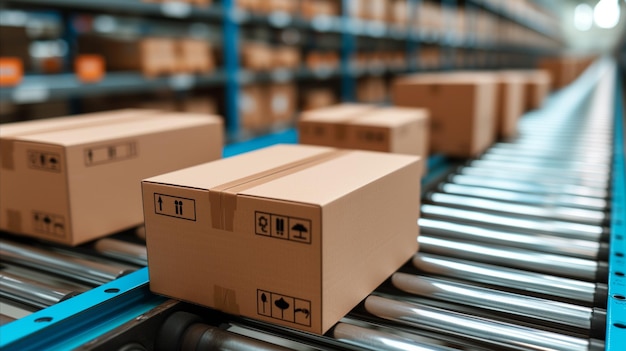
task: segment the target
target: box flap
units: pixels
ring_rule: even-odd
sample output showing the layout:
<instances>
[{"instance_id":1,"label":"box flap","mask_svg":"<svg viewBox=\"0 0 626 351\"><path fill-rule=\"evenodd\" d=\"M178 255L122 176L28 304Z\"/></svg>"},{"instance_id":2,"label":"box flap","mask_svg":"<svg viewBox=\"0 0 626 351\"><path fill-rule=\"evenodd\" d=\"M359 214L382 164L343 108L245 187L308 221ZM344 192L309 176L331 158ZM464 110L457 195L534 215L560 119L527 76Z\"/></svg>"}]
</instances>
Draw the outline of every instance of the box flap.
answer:
<instances>
[{"instance_id":1,"label":"box flap","mask_svg":"<svg viewBox=\"0 0 626 351\"><path fill-rule=\"evenodd\" d=\"M196 126L204 125L208 123L221 123L221 119L215 117L205 116L199 117L198 115L186 116L185 114L175 115L168 114L164 115L158 114L149 118L95 126L88 126L66 130L17 136L16 135L15 140L19 140L60 145L65 146L72 146L131 137L139 135L155 133L180 128L190 128Z\"/></svg>"}]
</instances>

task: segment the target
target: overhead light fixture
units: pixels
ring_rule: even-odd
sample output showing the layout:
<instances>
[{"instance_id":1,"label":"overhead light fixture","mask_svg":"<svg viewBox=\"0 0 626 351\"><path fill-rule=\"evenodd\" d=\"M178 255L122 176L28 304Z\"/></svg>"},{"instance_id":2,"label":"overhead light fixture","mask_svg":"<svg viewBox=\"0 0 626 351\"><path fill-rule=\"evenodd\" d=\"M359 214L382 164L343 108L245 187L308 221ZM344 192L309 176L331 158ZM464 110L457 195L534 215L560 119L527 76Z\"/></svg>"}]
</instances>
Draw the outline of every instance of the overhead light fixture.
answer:
<instances>
[{"instance_id":1,"label":"overhead light fixture","mask_svg":"<svg viewBox=\"0 0 626 351\"><path fill-rule=\"evenodd\" d=\"M594 18L594 10L589 4L585 3L580 3L575 7L574 14L574 25L577 30L582 31L588 31L592 27Z\"/></svg>"},{"instance_id":2,"label":"overhead light fixture","mask_svg":"<svg viewBox=\"0 0 626 351\"><path fill-rule=\"evenodd\" d=\"M595 24L600 28L609 29L613 28L619 23L620 17L620 6L618 0L600 0L594 8L593 16Z\"/></svg>"}]
</instances>

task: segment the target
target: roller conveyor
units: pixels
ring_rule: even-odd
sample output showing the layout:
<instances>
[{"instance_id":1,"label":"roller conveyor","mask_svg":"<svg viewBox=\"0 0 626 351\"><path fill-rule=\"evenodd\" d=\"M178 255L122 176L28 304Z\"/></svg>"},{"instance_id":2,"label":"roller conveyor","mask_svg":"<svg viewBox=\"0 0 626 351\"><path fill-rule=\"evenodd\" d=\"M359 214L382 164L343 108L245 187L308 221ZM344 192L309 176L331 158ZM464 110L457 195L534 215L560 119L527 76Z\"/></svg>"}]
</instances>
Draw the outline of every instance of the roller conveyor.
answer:
<instances>
[{"instance_id":1,"label":"roller conveyor","mask_svg":"<svg viewBox=\"0 0 626 351\"><path fill-rule=\"evenodd\" d=\"M472 350L539 350L572 351L618 350L626 344L626 320L623 269L624 188L623 149L620 156L621 120L613 127L613 114L604 106L613 101L613 63L599 61L570 87L554 96L545 109L528 114L520 123L521 136L516 140L498 143L479 158L459 166L443 165L451 170L436 184L426 184L420 220L419 253L322 337L155 296L147 287L146 253L141 228L75 248L29 244L3 233L0 254L5 267L0 267L1 302L39 311L18 319L3 314L0 345L8 350L72 349L95 350L405 350L425 351ZM30 270L55 276L45 282L28 278ZM89 287L87 291L70 288L78 283ZM618 139L611 142L613 130ZM553 106L567 104L567 109ZM611 164L611 154L618 162Z\"/></svg>"}]
</instances>

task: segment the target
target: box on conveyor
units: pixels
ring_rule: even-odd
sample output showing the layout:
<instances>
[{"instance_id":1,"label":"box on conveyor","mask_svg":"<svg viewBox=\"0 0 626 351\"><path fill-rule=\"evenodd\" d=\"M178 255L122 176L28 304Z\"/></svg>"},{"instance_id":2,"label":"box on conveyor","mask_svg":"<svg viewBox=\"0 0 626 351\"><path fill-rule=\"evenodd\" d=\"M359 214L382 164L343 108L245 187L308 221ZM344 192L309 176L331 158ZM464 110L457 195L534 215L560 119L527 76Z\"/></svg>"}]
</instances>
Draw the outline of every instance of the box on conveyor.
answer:
<instances>
[{"instance_id":1,"label":"box on conveyor","mask_svg":"<svg viewBox=\"0 0 626 351\"><path fill-rule=\"evenodd\" d=\"M560 57L546 57L541 59L538 64L538 68L549 72L552 79L552 89L557 90L562 88L573 82L577 75L577 60L573 57L564 56Z\"/></svg>"},{"instance_id":2,"label":"box on conveyor","mask_svg":"<svg viewBox=\"0 0 626 351\"><path fill-rule=\"evenodd\" d=\"M418 155L425 160L428 156L428 111L424 109L392 107L378 108L372 105L360 104L340 104L334 106L306 112L302 114L299 123L299 133L300 143L354 149ZM420 173L424 174L425 170Z\"/></svg>"},{"instance_id":3,"label":"box on conveyor","mask_svg":"<svg viewBox=\"0 0 626 351\"><path fill-rule=\"evenodd\" d=\"M150 289L156 293L227 312L319 334L324 333L412 256L417 249L420 183L419 178L420 158L415 156L300 145L279 145L150 178L142 182L150 280Z\"/></svg>"},{"instance_id":4,"label":"box on conveyor","mask_svg":"<svg viewBox=\"0 0 626 351\"><path fill-rule=\"evenodd\" d=\"M129 109L53 119L3 125L0 140L1 147L0 182L0 229L14 233L69 245L76 245L141 224L143 220L141 201L140 181L146 177L221 158L223 133L221 118L178 113L159 113L155 111Z\"/></svg>"},{"instance_id":5,"label":"box on conveyor","mask_svg":"<svg viewBox=\"0 0 626 351\"><path fill-rule=\"evenodd\" d=\"M494 141L494 125L496 109L497 87L497 78L491 73L467 72L457 73L439 73L412 75L395 80L393 84L392 96L394 105L400 106L424 108L428 109L430 113L430 152L439 153L454 157L473 157L478 155L488 148Z\"/></svg>"},{"instance_id":6,"label":"box on conveyor","mask_svg":"<svg viewBox=\"0 0 626 351\"><path fill-rule=\"evenodd\" d=\"M549 72L544 70L529 70L527 71L523 71L527 79L525 96L525 110L531 110L538 109L543 106L544 101L546 100L550 92L550 88L552 83L552 80Z\"/></svg>"},{"instance_id":7,"label":"box on conveyor","mask_svg":"<svg viewBox=\"0 0 626 351\"><path fill-rule=\"evenodd\" d=\"M527 80L523 73L511 71L501 71L496 74L499 84L499 90L497 94L497 108L494 126L494 134L496 139L500 138L509 139L517 136L517 128L518 122L525 111L525 91Z\"/></svg>"}]
</instances>

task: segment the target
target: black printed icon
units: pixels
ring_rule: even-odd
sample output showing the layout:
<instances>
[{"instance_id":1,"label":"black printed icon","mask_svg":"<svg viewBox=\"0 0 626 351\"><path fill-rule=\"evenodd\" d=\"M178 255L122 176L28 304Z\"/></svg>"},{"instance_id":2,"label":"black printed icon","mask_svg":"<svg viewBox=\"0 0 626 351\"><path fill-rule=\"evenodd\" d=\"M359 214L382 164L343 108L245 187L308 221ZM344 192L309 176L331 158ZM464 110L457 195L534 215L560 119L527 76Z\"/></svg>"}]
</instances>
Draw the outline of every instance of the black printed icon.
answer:
<instances>
[{"instance_id":1,"label":"black printed icon","mask_svg":"<svg viewBox=\"0 0 626 351\"><path fill-rule=\"evenodd\" d=\"M195 207L195 201L194 199L178 197L162 194L154 193L154 210L156 214L172 217L194 221L196 220Z\"/></svg>"},{"instance_id":2,"label":"black printed icon","mask_svg":"<svg viewBox=\"0 0 626 351\"><path fill-rule=\"evenodd\" d=\"M307 228L303 225L299 223L297 224L296 224L290 229L299 233L295 237L295 238L302 239L306 239L303 235L303 233L308 233L308 232Z\"/></svg>"},{"instance_id":3,"label":"black printed icon","mask_svg":"<svg viewBox=\"0 0 626 351\"><path fill-rule=\"evenodd\" d=\"M262 308L262 313L265 314L266 312L266 306L268 299L267 300L267 295L264 293L261 294Z\"/></svg>"},{"instance_id":4,"label":"black printed icon","mask_svg":"<svg viewBox=\"0 0 626 351\"><path fill-rule=\"evenodd\" d=\"M310 313L309 309L305 308L297 308L293 311L296 313L301 313L303 314L305 319L308 319L310 315Z\"/></svg>"},{"instance_id":5,"label":"black printed icon","mask_svg":"<svg viewBox=\"0 0 626 351\"><path fill-rule=\"evenodd\" d=\"M284 311L288 309L291 305L282 297L281 298L277 300L274 302L275 306L279 308L281 312L281 319L284 319Z\"/></svg>"},{"instance_id":6,"label":"black printed icon","mask_svg":"<svg viewBox=\"0 0 626 351\"><path fill-rule=\"evenodd\" d=\"M183 214L183 201L181 200L175 200L175 213L178 215L182 216Z\"/></svg>"},{"instance_id":7,"label":"black printed icon","mask_svg":"<svg viewBox=\"0 0 626 351\"><path fill-rule=\"evenodd\" d=\"M33 226L34 230L42 233L49 234L57 236L65 236L65 222L63 216L47 213L36 211L34 210L32 220L33 218Z\"/></svg>"},{"instance_id":8,"label":"black printed icon","mask_svg":"<svg viewBox=\"0 0 626 351\"><path fill-rule=\"evenodd\" d=\"M108 149L108 155L109 159L114 159L116 156L116 150L115 146L109 146Z\"/></svg>"},{"instance_id":9,"label":"black printed icon","mask_svg":"<svg viewBox=\"0 0 626 351\"><path fill-rule=\"evenodd\" d=\"M61 171L61 159L59 154L57 153L42 151L32 150L28 150L27 159L28 157L28 164L29 168L40 170L59 172Z\"/></svg>"},{"instance_id":10,"label":"black printed icon","mask_svg":"<svg viewBox=\"0 0 626 351\"><path fill-rule=\"evenodd\" d=\"M262 232L266 233L268 232L267 228L268 224L268 220L267 217L263 216L260 216L258 220L258 225L261 229Z\"/></svg>"},{"instance_id":11,"label":"black printed icon","mask_svg":"<svg viewBox=\"0 0 626 351\"><path fill-rule=\"evenodd\" d=\"M88 160L88 164L94 163L93 162L93 151L92 149L88 149L87 154Z\"/></svg>"},{"instance_id":12,"label":"black printed icon","mask_svg":"<svg viewBox=\"0 0 626 351\"><path fill-rule=\"evenodd\" d=\"M279 218L278 216L275 220L276 227L276 231L278 235L284 235L284 226L285 222L284 218Z\"/></svg>"}]
</instances>

